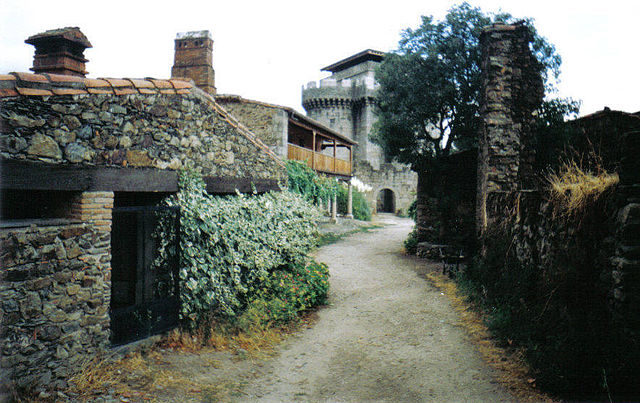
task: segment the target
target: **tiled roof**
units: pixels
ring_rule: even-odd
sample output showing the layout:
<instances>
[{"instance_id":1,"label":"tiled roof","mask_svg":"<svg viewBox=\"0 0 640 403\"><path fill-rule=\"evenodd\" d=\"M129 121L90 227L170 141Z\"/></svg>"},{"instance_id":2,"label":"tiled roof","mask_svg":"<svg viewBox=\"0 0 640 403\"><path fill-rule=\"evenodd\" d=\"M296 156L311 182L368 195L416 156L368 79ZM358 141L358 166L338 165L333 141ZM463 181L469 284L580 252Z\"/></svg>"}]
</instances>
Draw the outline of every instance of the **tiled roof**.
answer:
<instances>
[{"instance_id":1,"label":"tiled roof","mask_svg":"<svg viewBox=\"0 0 640 403\"><path fill-rule=\"evenodd\" d=\"M99 78L97 79L55 74L36 74L19 72L20 73L0 74L0 97L29 96L71 95L88 94L109 94L116 95L139 94L188 94L195 86L192 82L177 79L161 80L152 78L138 79Z\"/></svg>"}]
</instances>

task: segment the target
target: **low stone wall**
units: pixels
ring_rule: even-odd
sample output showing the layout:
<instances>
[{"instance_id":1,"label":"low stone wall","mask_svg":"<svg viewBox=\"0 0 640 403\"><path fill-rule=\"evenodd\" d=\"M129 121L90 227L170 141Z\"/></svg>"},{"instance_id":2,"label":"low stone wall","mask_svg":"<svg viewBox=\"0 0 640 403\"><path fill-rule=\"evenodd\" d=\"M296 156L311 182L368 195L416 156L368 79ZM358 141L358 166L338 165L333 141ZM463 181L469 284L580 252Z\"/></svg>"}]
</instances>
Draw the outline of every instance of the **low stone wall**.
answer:
<instances>
[{"instance_id":1,"label":"low stone wall","mask_svg":"<svg viewBox=\"0 0 640 403\"><path fill-rule=\"evenodd\" d=\"M0 351L0 389L12 380L17 387L43 387L55 389L64 388L70 375L78 371L84 362L109 346L110 260L110 228L100 224L74 222L67 220L50 220L27 223L22 226L0 229L1 270L0 275L0 337L2 344Z\"/></svg>"}]
</instances>

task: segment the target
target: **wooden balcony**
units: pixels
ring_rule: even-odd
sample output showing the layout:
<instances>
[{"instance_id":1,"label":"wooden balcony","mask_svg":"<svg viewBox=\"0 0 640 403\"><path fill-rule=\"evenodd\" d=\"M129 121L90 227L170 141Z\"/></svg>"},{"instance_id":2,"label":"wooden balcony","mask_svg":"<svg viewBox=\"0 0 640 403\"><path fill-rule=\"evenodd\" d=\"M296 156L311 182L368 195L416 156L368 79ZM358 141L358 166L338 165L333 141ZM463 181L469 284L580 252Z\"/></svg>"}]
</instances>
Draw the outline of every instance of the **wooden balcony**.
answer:
<instances>
[{"instance_id":1,"label":"wooden balcony","mask_svg":"<svg viewBox=\"0 0 640 403\"><path fill-rule=\"evenodd\" d=\"M325 173L351 176L352 170L351 162L330 156L315 152L310 149L305 148L289 143L288 146L288 159L292 160L305 161L309 167L317 171Z\"/></svg>"}]
</instances>

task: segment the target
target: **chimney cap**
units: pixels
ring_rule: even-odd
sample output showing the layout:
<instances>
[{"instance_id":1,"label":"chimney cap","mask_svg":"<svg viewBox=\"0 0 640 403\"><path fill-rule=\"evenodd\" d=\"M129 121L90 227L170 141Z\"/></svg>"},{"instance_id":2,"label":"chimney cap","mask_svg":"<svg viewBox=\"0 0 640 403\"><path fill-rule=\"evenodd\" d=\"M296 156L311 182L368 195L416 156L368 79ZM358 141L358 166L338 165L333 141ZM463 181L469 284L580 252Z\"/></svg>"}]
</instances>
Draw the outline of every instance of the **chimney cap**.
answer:
<instances>
[{"instance_id":1,"label":"chimney cap","mask_svg":"<svg viewBox=\"0 0 640 403\"><path fill-rule=\"evenodd\" d=\"M32 36L25 40L25 43L30 44L34 46L40 42L53 39L63 39L80 44L86 48L92 48L91 44L87 38L80 30L78 27L66 27L64 28L52 29Z\"/></svg>"},{"instance_id":2,"label":"chimney cap","mask_svg":"<svg viewBox=\"0 0 640 403\"><path fill-rule=\"evenodd\" d=\"M176 38L176 40L191 39L202 39L204 38L213 40L211 34L209 30L202 30L200 31L193 31L177 33Z\"/></svg>"}]
</instances>

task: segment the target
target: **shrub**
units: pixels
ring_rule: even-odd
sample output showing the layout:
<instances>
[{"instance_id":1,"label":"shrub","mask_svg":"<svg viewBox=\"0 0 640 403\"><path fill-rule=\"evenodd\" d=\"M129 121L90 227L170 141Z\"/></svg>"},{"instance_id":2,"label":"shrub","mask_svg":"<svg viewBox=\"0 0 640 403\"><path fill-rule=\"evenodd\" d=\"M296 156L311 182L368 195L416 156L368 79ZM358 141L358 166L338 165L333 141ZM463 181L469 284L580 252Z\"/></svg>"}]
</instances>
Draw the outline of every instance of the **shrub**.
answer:
<instances>
[{"instance_id":1,"label":"shrub","mask_svg":"<svg viewBox=\"0 0 640 403\"><path fill-rule=\"evenodd\" d=\"M415 221L416 221L417 217L417 199L410 204L410 205L407 211L407 216Z\"/></svg>"},{"instance_id":2,"label":"shrub","mask_svg":"<svg viewBox=\"0 0 640 403\"><path fill-rule=\"evenodd\" d=\"M352 187L352 213L355 219L366 221L371 221L371 213L368 202L363 194L356 189ZM347 214L348 188L344 185L340 185L338 189L337 197L338 209L339 214Z\"/></svg>"},{"instance_id":3,"label":"shrub","mask_svg":"<svg viewBox=\"0 0 640 403\"><path fill-rule=\"evenodd\" d=\"M284 324L297 317L298 313L325 303L329 286L328 278L329 274L327 265L309 260L303 263L292 264L283 269L276 270L272 273L260 284L258 289L253 295L249 301L247 309L239 319L239 327L243 328L253 325L257 322L262 325L273 324Z\"/></svg>"},{"instance_id":4,"label":"shrub","mask_svg":"<svg viewBox=\"0 0 640 403\"><path fill-rule=\"evenodd\" d=\"M408 254L415 255L417 251L417 245L419 241L418 238L417 232L417 228L414 226L413 230L410 232L407 238L404 242L404 246Z\"/></svg>"},{"instance_id":5,"label":"shrub","mask_svg":"<svg viewBox=\"0 0 640 403\"><path fill-rule=\"evenodd\" d=\"M167 205L180 207L180 247L178 251L171 249L176 235L169 225L160 225L159 265L173 253L179 253L180 263L179 275L181 298L181 308L180 317L191 327L211 313L217 316L233 317L243 310L250 295L250 288L269 278L271 273L289 265L305 264L307 252L317 243L317 211L299 196L287 191L249 196L243 195L219 197L207 195L202 178L196 173L187 171L180 174L180 192L164 201Z\"/></svg>"}]
</instances>

